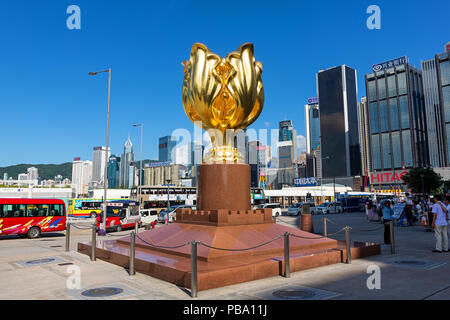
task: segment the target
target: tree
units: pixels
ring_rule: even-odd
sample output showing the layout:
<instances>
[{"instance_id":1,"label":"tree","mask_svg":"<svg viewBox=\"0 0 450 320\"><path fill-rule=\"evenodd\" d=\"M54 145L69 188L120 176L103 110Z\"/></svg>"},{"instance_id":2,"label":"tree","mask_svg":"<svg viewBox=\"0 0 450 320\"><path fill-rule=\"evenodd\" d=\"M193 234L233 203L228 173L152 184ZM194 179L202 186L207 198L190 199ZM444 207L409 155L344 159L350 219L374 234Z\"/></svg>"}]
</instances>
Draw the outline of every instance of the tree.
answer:
<instances>
[{"instance_id":1,"label":"tree","mask_svg":"<svg viewBox=\"0 0 450 320\"><path fill-rule=\"evenodd\" d=\"M432 168L413 168L407 173L402 177L403 181L406 183L413 193L423 193L422 192L429 194L436 192L441 186L443 182L441 176L435 172L434 172Z\"/></svg>"}]
</instances>

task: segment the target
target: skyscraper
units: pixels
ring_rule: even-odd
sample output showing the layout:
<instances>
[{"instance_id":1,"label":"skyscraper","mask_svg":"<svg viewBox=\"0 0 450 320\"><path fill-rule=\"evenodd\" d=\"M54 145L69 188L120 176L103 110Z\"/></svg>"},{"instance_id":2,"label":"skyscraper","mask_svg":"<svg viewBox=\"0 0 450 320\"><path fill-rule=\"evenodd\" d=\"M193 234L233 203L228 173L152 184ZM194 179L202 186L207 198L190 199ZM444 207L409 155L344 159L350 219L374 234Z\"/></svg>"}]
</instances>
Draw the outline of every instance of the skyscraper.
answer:
<instances>
[{"instance_id":1,"label":"skyscraper","mask_svg":"<svg viewBox=\"0 0 450 320\"><path fill-rule=\"evenodd\" d=\"M369 150L372 161L372 171L389 171L402 168L423 167L429 165L428 154L426 120L421 71L408 64L406 57L402 57L372 66L372 73L366 74L367 114L369 116L370 146Z\"/></svg>"},{"instance_id":2,"label":"skyscraper","mask_svg":"<svg viewBox=\"0 0 450 320\"><path fill-rule=\"evenodd\" d=\"M318 97L308 98L308 104L305 105L305 120L306 142L306 151L308 154L313 153L313 151L318 149L320 145L320 110L319 108Z\"/></svg>"},{"instance_id":3,"label":"skyscraper","mask_svg":"<svg viewBox=\"0 0 450 320\"><path fill-rule=\"evenodd\" d=\"M105 163L106 159L109 159L110 153L110 147L106 152L106 147L102 146L98 146L100 147L94 147L93 150L93 165L92 180L98 183L99 186L103 186L104 181L104 177Z\"/></svg>"},{"instance_id":4,"label":"skyscraper","mask_svg":"<svg viewBox=\"0 0 450 320\"><path fill-rule=\"evenodd\" d=\"M116 155L112 155L109 157L108 168L108 176L107 174L108 180L108 188L115 188L119 186L120 180L120 157L114 156Z\"/></svg>"},{"instance_id":5,"label":"skyscraper","mask_svg":"<svg viewBox=\"0 0 450 320\"><path fill-rule=\"evenodd\" d=\"M260 145L260 142L256 140L257 141L249 141L248 146L248 164L250 165L251 173L251 186L254 187L258 186L259 177L258 166L258 150L257 150Z\"/></svg>"},{"instance_id":6,"label":"skyscraper","mask_svg":"<svg viewBox=\"0 0 450 320\"><path fill-rule=\"evenodd\" d=\"M120 174L119 185L126 188L131 188L134 183L134 179L130 180L130 169L133 165L134 160L133 145L129 137L128 138L124 145L124 151L121 158L120 165Z\"/></svg>"},{"instance_id":7,"label":"skyscraper","mask_svg":"<svg viewBox=\"0 0 450 320\"><path fill-rule=\"evenodd\" d=\"M320 106L320 132L321 136L320 141L321 159L323 163L321 166L322 177L327 178L345 176L353 176L361 174L361 164L359 140L357 112L357 95L356 70L344 65L319 71L316 76L318 94Z\"/></svg>"},{"instance_id":8,"label":"skyscraper","mask_svg":"<svg viewBox=\"0 0 450 320\"><path fill-rule=\"evenodd\" d=\"M426 61L421 62L423 78L423 88L425 104L430 162L431 166L436 167L443 167L450 166L450 73L450 68L449 55L450 51L439 54L436 54L434 58Z\"/></svg>"},{"instance_id":9,"label":"skyscraper","mask_svg":"<svg viewBox=\"0 0 450 320\"><path fill-rule=\"evenodd\" d=\"M165 136L159 138L159 161L162 162L170 162L175 163L176 161L176 146L177 140L172 136Z\"/></svg>"},{"instance_id":10,"label":"skyscraper","mask_svg":"<svg viewBox=\"0 0 450 320\"><path fill-rule=\"evenodd\" d=\"M280 188L283 185L288 185L292 186L295 178L297 177L296 171L294 167L297 157L297 136L296 131L293 127L291 120L279 122L279 131L278 154L278 161L279 165L278 174L278 184Z\"/></svg>"},{"instance_id":11,"label":"skyscraper","mask_svg":"<svg viewBox=\"0 0 450 320\"><path fill-rule=\"evenodd\" d=\"M359 131L360 135L360 141L361 163L361 169L363 175L367 176L368 172L372 172L372 164L370 154L370 142L369 121L369 117L367 111L367 98L363 96L358 104Z\"/></svg>"},{"instance_id":12,"label":"skyscraper","mask_svg":"<svg viewBox=\"0 0 450 320\"><path fill-rule=\"evenodd\" d=\"M88 187L92 179L92 161L87 160L83 161L78 157L74 159L72 169L72 186L75 190L76 197L86 195L88 192Z\"/></svg>"},{"instance_id":13,"label":"skyscraper","mask_svg":"<svg viewBox=\"0 0 450 320\"><path fill-rule=\"evenodd\" d=\"M39 175L38 174L38 169L34 167L31 167L27 169L28 180L32 180L34 181L38 180Z\"/></svg>"}]
</instances>

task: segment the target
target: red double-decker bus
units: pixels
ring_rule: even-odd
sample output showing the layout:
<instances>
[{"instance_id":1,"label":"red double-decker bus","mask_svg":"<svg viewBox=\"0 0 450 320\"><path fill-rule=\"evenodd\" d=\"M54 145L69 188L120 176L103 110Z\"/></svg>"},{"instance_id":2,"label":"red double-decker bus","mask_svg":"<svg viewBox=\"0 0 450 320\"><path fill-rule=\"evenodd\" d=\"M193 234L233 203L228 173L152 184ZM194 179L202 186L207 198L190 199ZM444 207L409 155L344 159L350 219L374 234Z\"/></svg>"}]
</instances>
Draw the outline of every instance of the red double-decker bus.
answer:
<instances>
[{"instance_id":1,"label":"red double-decker bus","mask_svg":"<svg viewBox=\"0 0 450 320\"><path fill-rule=\"evenodd\" d=\"M26 235L30 238L36 238L40 237L41 233L49 232L62 231L66 229L66 210L64 201L57 199L0 199L0 235Z\"/></svg>"}]
</instances>

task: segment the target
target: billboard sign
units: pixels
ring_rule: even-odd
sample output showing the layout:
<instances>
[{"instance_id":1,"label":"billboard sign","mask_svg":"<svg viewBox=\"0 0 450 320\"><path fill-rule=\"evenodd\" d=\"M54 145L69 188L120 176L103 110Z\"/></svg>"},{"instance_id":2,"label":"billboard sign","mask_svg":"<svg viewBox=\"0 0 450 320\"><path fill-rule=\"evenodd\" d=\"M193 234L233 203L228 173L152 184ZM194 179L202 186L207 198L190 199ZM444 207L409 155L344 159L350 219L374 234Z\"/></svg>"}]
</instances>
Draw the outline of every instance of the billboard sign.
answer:
<instances>
[{"instance_id":1,"label":"billboard sign","mask_svg":"<svg viewBox=\"0 0 450 320\"><path fill-rule=\"evenodd\" d=\"M316 95L315 97L312 97L308 98L308 100L307 104L310 105L317 104L319 103L319 99Z\"/></svg>"},{"instance_id":2,"label":"billboard sign","mask_svg":"<svg viewBox=\"0 0 450 320\"><path fill-rule=\"evenodd\" d=\"M401 184L405 182L402 179L403 175L407 174L407 170L403 170L401 171L393 171L375 172L371 172L370 175L370 183L373 185L377 185L390 184L388 185L397 184Z\"/></svg>"},{"instance_id":3,"label":"billboard sign","mask_svg":"<svg viewBox=\"0 0 450 320\"><path fill-rule=\"evenodd\" d=\"M309 177L307 178L296 178L294 179L294 183L295 187L315 186L317 186L317 178L315 177Z\"/></svg>"},{"instance_id":4,"label":"billboard sign","mask_svg":"<svg viewBox=\"0 0 450 320\"><path fill-rule=\"evenodd\" d=\"M154 163L150 163L146 164L146 167L160 167L169 166L173 163L169 162L158 162Z\"/></svg>"},{"instance_id":5,"label":"billboard sign","mask_svg":"<svg viewBox=\"0 0 450 320\"><path fill-rule=\"evenodd\" d=\"M377 72L385 69L400 65L404 64L407 62L407 58L408 57L405 56L401 57L387 61L377 64L373 65L372 68L373 72Z\"/></svg>"}]
</instances>

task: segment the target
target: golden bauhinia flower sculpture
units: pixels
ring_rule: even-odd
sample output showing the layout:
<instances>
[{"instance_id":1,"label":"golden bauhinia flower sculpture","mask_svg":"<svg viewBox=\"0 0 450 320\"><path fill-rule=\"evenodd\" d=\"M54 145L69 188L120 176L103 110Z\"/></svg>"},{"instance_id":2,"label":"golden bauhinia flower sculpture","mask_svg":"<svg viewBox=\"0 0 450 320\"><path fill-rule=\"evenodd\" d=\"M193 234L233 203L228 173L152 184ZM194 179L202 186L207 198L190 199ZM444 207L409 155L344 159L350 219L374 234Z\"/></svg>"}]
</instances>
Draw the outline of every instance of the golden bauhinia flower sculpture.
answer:
<instances>
[{"instance_id":1,"label":"golden bauhinia flower sculpture","mask_svg":"<svg viewBox=\"0 0 450 320\"><path fill-rule=\"evenodd\" d=\"M182 63L184 67L184 78L182 92L182 98L183 106L188 118L203 129L207 130L211 138L212 148L209 154L205 156L204 162L208 163L223 162L243 162L243 158L234 146L234 138L238 130L246 128L256 120L263 109L264 101L264 90L261 77L262 71L262 63L255 61L253 44L247 43L241 45L236 51L229 53L224 59L213 53L204 44L195 43L191 50L190 59Z\"/></svg>"}]
</instances>

